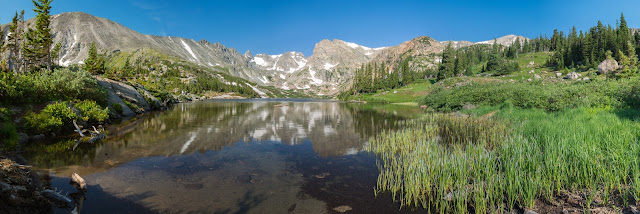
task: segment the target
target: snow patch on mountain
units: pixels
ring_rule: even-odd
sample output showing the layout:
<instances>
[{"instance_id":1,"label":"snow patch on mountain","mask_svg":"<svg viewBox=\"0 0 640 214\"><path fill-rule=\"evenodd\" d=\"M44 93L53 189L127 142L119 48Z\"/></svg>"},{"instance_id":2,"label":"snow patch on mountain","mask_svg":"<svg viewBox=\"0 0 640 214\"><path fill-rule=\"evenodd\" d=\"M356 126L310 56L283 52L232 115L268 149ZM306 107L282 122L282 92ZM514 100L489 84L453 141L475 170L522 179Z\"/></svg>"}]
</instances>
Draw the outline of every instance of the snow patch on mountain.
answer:
<instances>
[{"instance_id":1,"label":"snow patch on mountain","mask_svg":"<svg viewBox=\"0 0 640 214\"><path fill-rule=\"evenodd\" d=\"M258 77L258 81L259 80L265 84L268 84L270 81L264 76L260 77Z\"/></svg>"},{"instance_id":2,"label":"snow patch on mountain","mask_svg":"<svg viewBox=\"0 0 640 214\"><path fill-rule=\"evenodd\" d=\"M324 69L327 70L329 70L337 66L337 64L332 64L328 62L327 61L324 65Z\"/></svg>"},{"instance_id":3,"label":"snow patch on mountain","mask_svg":"<svg viewBox=\"0 0 640 214\"><path fill-rule=\"evenodd\" d=\"M362 49L366 52L363 53L368 56L370 56L374 54L377 50L378 51L382 50L389 47L384 47L372 48L360 45L355 43L347 42L345 41L344 43L348 46L354 49Z\"/></svg>"},{"instance_id":4,"label":"snow patch on mountain","mask_svg":"<svg viewBox=\"0 0 640 214\"><path fill-rule=\"evenodd\" d=\"M310 77L308 78L311 80L311 84L316 85L320 85L324 83L324 81L320 79L316 78L315 73L316 75L316 71L315 71L311 68L309 68ZM326 68L326 65L325 66Z\"/></svg>"},{"instance_id":5,"label":"snow patch on mountain","mask_svg":"<svg viewBox=\"0 0 640 214\"><path fill-rule=\"evenodd\" d=\"M195 60L197 60L197 57L196 56L190 47L190 45L189 47L185 41L181 39L181 41L186 50L192 55Z\"/></svg>"},{"instance_id":6,"label":"snow patch on mountain","mask_svg":"<svg viewBox=\"0 0 640 214\"><path fill-rule=\"evenodd\" d=\"M290 90L290 86L289 88L285 82L281 87L281 89L288 90Z\"/></svg>"},{"instance_id":7,"label":"snow patch on mountain","mask_svg":"<svg viewBox=\"0 0 640 214\"><path fill-rule=\"evenodd\" d=\"M255 57L250 61L256 63L257 65L265 67L268 66L268 62L267 64L264 59L260 57L257 56Z\"/></svg>"},{"instance_id":8,"label":"snow patch on mountain","mask_svg":"<svg viewBox=\"0 0 640 214\"><path fill-rule=\"evenodd\" d=\"M63 61L63 59L65 59L67 55L65 51L65 55L60 58L59 63L60 64L66 67L70 65L72 61L70 60ZM77 38L77 34L74 33L73 35L74 41L70 47L69 49L70 49L74 48L77 44L78 42Z\"/></svg>"},{"instance_id":9,"label":"snow patch on mountain","mask_svg":"<svg viewBox=\"0 0 640 214\"><path fill-rule=\"evenodd\" d=\"M252 88L252 90L253 90L261 96L267 95L266 94L266 93L260 90L254 86L250 84L247 83L245 84Z\"/></svg>"}]
</instances>

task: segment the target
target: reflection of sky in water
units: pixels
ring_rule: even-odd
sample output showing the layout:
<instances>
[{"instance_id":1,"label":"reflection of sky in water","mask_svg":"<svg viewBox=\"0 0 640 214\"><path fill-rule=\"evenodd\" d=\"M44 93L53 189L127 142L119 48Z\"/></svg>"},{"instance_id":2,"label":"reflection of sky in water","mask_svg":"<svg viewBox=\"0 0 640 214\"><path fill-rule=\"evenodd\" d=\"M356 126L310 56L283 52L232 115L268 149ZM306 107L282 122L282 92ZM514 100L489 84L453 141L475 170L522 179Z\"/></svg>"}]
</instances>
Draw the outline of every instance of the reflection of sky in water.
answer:
<instances>
[{"instance_id":1,"label":"reflection of sky in water","mask_svg":"<svg viewBox=\"0 0 640 214\"><path fill-rule=\"evenodd\" d=\"M220 210L206 206L207 203L227 207L232 211L248 211L256 213L277 211L283 202L301 212L312 213L325 209L322 202L299 197L304 173L291 170L300 166L300 160L311 160L312 165L323 158L339 158L345 155L354 155L361 152L366 139L372 134L391 127L393 123L401 118L395 115L402 110L390 112L375 110L366 105L331 102L204 101L177 105L165 112L153 113L126 121L121 124L110 126L107 141L92 145L82 145L74 152L49 153L36 149L27 150L25 157L36 167L64 176L76 172L87 179L91 185L99 186L107 195L132 201L157 211L177 212L181 211L210 212ZM249 210L243 210L247 205L237 204L247 193L258 194L262 202ZM216 203L200 201L199 197L216 197ZM375 163L367 160L368 167L375 169ZM305 175L304 179L315 178L315 174ZM372 187L366 187L365 193L369 194ZM406 108L414 113L417 108ZM334 176L342 182L344 177ZM143 194L145 198L135 198ZM342 158L346 162L351 160Z\"/></svg>"}]
</instances>

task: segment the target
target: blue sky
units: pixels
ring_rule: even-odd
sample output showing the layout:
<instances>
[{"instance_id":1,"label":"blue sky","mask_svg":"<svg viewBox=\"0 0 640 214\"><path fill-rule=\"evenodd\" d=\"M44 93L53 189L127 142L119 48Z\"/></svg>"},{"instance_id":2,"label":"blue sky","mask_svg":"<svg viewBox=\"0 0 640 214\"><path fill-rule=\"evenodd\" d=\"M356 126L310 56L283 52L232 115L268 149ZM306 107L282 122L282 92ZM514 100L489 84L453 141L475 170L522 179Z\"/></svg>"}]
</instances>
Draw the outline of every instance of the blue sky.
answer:
<instances>
[{"instance_id":1,"label":"blue sky","mask_svg":"<svg viewBox=\"0 0 640 214\"><path fill-rule=\"evenodd\" d=\"M534 1L474 1L470 0L426 1L403 0L383 1L330 0L303 0L299 1L281 0L268 1L234 0L219 1L213 0L111 0L107 1L89 0L53 0L52 13L81 11L112 20L141 33L164 36L175 36L220 43L244 53L247 49L255 53L277 54L288 51L302 51L307 57L311 54L315 44L323 39L339 39L371 47L394 46L418 36L426 35L439 40L457 40L480 41L511 34L534 37L545 33L549 36L555 28L568 32L574 24L578 30L587 30L600 20L605 24L615 25L622 11L630 27L640 27L640 0L581 0L554 1L550 0ZM0 0L0 23L9 23L16 10L27 10L27 18L34 17L31 0Z\"/></svg>"}]
</instances>

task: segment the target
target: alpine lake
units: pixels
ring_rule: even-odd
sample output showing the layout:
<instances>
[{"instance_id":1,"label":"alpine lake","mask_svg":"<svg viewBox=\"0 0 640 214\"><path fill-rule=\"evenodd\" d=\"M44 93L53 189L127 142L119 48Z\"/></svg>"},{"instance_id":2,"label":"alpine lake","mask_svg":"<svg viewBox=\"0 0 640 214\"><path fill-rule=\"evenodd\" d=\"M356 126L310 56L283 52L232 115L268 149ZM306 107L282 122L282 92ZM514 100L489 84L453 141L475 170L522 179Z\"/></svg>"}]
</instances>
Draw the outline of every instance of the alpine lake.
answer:
<instances>
[{"instance_id":1,"label":"alpine lake","mask_svg":"<svg viewBox=\"0 0 640 214\"><path fill-rule=\"evenodd\" d=\"M24 148L23 157L42 175L44 186L72 196L81 213L342 213L392 213L425 212L411 207L403 207L388 193L374 193L379 172L376 156L363 151L368 138L384 130L397 129L395 123L424 114L423 110L415 106L351 103L309 99L255 99L251 100L212 100L177 104L165 111L150 113L116 122L107 127L108 134L106 140L91 144L80 144L74 151L69 148L76 140L61 139L41 145ZM68 179L72 173L77 173L87 181L87 192L79 195ZM73 207L56 209L55 213L69 213Z\"/></svg>"}]
</instances>

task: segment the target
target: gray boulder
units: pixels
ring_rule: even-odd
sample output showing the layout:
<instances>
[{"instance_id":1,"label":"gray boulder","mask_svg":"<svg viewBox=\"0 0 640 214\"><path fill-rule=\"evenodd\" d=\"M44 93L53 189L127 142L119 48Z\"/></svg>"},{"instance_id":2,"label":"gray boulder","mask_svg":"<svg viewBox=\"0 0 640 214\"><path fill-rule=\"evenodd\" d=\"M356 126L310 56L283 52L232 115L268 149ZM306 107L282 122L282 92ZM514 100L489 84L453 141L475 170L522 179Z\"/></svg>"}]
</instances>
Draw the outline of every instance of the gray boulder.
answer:
<instances>
[{"instance_id":1,"label":"gray boulder","mask_svg":"<svg viewBox=\"0 0 640 214\"><path fill-rule=\"evenodd\" d=\"M607 59L603 61L598 65L598 74L606 74L619 68L619 66L618 62L614 59Z\"/></svg>"},{"instance_id":2,"label":"gray boulder","mask_svg":"<svg viewBox=\"0 0 640 214\"><path fill-rule=\"evenodd\" d=\"M572 80L577 79L582 75L579 73L575 72L572 72L568 73L565 77L565 79L569 79Z\"/></svg>"}]
</instances>

